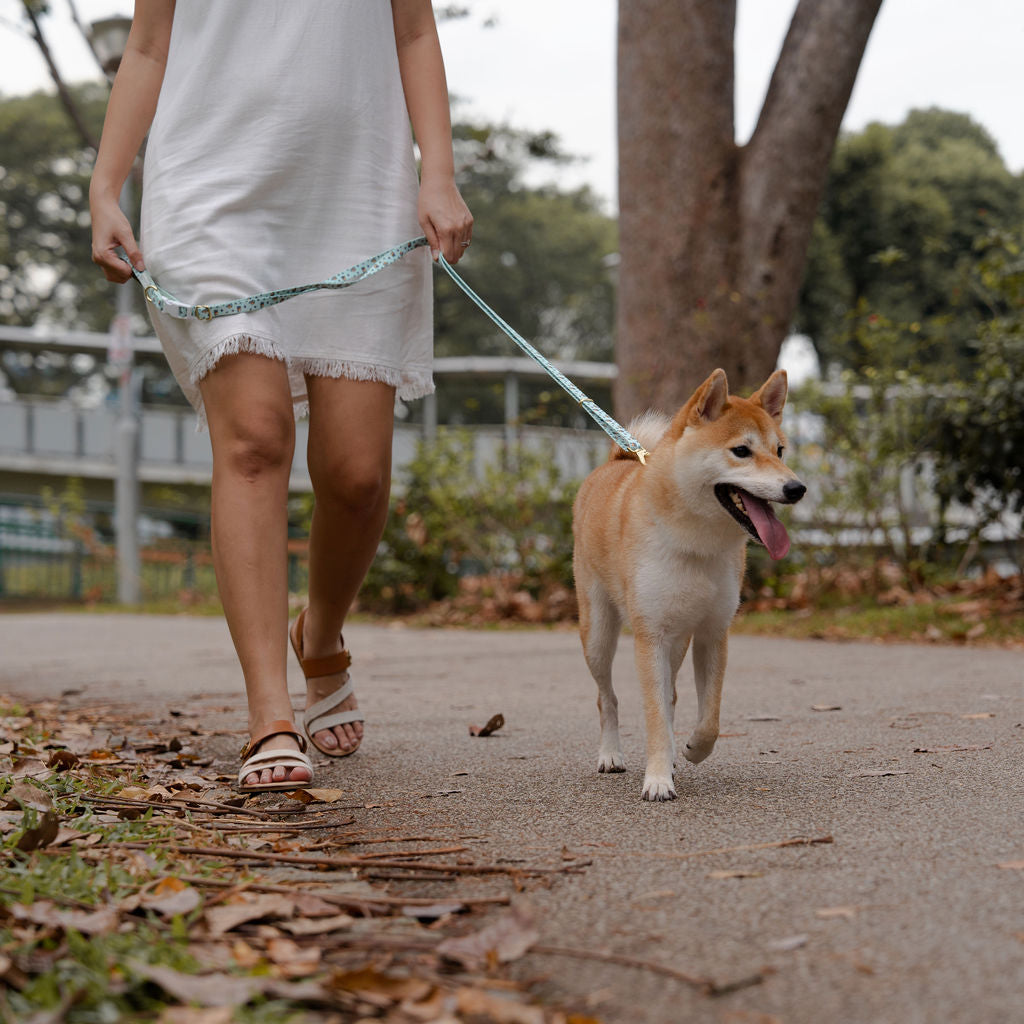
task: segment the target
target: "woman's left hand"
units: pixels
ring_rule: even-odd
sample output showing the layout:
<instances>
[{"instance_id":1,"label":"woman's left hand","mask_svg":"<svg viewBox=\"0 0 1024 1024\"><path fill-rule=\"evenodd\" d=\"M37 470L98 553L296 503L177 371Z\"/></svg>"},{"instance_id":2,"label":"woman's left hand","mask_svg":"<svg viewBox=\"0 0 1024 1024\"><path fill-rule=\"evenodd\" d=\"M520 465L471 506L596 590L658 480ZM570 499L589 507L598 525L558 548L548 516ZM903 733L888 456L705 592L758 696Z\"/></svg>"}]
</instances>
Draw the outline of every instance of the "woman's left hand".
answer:
<instances>
[{"instance_id":1,"label":"woman's left hand","mask_svg":"<svg viewBox=\"0 0 1024 1024\"><path fill-rule=\"evenodd\" d=\"M450 264L456 264L472 241L473 218L452 178L434 179L424 177L420 187L418 205L418 220L430 246L432 258L436 261L440 252Z\"/></svg>"}]
</instances>

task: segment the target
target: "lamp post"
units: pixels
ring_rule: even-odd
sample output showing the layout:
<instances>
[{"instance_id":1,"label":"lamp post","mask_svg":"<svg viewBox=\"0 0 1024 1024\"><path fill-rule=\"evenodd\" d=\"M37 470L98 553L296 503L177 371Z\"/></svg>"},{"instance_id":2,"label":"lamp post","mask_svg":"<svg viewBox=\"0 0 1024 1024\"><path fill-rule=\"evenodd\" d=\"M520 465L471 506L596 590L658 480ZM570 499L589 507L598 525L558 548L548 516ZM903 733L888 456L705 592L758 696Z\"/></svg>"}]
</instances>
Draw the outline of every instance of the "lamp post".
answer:
<instances>
[{"instance_id":1,"label":"lamp post","mask_svg":"<svg viewBox=\"0 0 1024 1024\"><path fill-rule=\"evenodd\" d=\"M111 327L108 359L119 373L119 404L115 430L116 473L115 488L115 512L118 573L118 602L133 606L141 601L141 562L138 529L140 498L138 474L139 448L139 427L138 404L135 393L137 374L133 367L133 351L131 325L133 293L130 282L118 288L115 316ZM121 62L132 21L126 17L110 17L91 23L90 39L92 49L108 80L112 82ZM126 216L130 218L133 206L132 178L129 173L122 188L118 203Z\"/></svg>"}]
</instances>

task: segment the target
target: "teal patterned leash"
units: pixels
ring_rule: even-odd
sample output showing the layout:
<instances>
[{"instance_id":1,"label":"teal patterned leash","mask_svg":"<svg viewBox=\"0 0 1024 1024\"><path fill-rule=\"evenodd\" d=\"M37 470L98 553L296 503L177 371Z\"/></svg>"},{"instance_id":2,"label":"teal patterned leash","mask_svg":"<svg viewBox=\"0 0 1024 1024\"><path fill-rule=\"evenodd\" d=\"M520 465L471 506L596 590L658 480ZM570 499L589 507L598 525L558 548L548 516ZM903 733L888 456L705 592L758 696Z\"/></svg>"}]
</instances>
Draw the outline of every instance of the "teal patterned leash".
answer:
<instances>
[{"instance_id":1,"label":"teal patterned leash","mask_svg":"<svg viewBox=\"0 0 1024 1024\"><path fill-rule=\"evenodd\" d=\"M357 264L321 282L268 292L220 303L192 305L180 301L157 284L148 271L131 270L144 289L146 299L162 312L178 318L192 318L202 321L259 310L301 295L320 290L347 288L395 263L410 251L427 244L427 238L421 236L396 246ZM649 453L630 433L597 405L551 363L531 344L495 313L456 272L443 256L439 253L437 263L480 310L514 343L549 374L612 439L622 449L635 455L642 464Z\"/></svg>"}]
</instances>

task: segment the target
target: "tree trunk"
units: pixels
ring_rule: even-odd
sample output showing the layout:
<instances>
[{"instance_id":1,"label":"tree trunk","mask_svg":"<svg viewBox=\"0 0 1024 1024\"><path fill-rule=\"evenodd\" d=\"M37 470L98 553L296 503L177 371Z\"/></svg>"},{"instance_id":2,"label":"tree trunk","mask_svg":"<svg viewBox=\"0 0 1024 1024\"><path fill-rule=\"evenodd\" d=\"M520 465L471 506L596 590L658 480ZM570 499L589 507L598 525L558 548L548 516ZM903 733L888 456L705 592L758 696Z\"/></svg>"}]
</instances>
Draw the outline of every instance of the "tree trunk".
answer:
<instances>
[{"instance_id":1,"label":"tree trunk","mask_svg":"<svg viewBox=\"0 0 1024 1024\"><path fill-rule=\"evenodd\" d=\"M674 411L715 367L725 368L733 389L758 385L772 372L797 304L811 231L825 182L830 155L881 0L799 0L753 136L745 147L736 146L734 124L734 56L735 0L620 0L618 50L620 266L615 403L617 414L626 418L648 407Z\"/></svg>"}]
</instances>

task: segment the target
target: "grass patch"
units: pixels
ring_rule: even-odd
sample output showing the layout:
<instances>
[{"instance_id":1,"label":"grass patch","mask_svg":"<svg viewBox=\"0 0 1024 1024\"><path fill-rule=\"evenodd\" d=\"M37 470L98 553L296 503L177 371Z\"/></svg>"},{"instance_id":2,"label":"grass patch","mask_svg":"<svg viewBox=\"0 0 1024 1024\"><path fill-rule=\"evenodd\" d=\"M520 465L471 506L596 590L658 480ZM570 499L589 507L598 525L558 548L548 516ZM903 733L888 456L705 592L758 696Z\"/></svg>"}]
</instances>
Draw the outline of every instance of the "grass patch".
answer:
<instances>
[{"instance_id":1,"label":"grass patch","mask_svg":"<svg viewBox=\"0 0 1024 1024\"><path fill-rule=\"evenodd\" d=\"M881 606L872 599L820 608L741 611L733 624L733 633L764 635L803 639L850 640L871 640L883 642L918 642L985 645L992 646L1024 646L1024 615L982 615L974 606L964 610L965 602L953 597L920 604Z\"/></svg>"}]
</instances>

